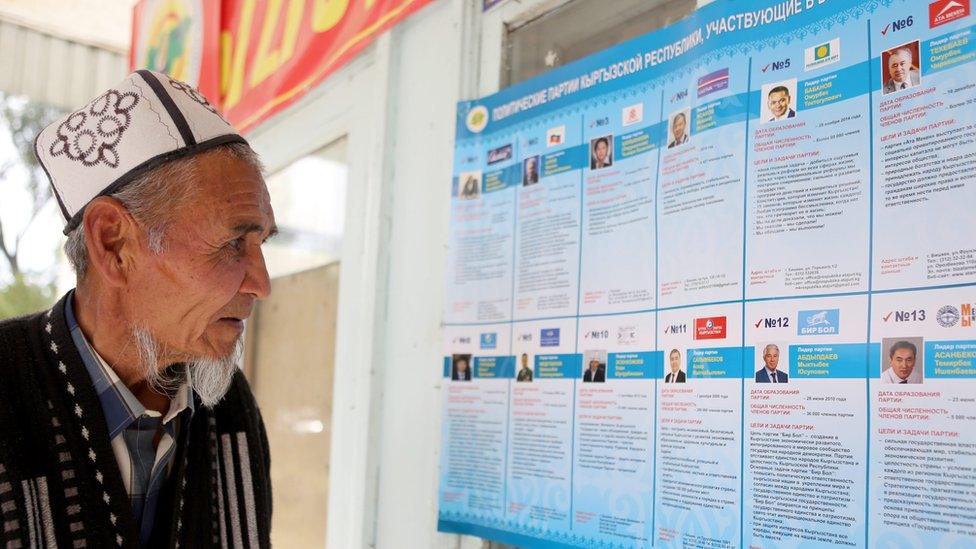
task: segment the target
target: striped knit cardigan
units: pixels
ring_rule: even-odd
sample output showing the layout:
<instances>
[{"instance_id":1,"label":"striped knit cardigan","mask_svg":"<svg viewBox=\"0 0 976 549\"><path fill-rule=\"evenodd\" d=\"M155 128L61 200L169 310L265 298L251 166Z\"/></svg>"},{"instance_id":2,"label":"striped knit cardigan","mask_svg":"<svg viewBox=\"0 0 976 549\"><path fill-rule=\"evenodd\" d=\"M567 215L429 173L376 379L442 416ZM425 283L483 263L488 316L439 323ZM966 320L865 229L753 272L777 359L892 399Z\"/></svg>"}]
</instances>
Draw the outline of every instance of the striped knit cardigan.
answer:
<instances>
[{"instance_id":1,"label":"striped knit cardigan","mask_svg":"<svg viewBox=\"0 0 976 549\"><path fill-rule=\"evenodd\" d=\"M120 473L96 393L66 326L63 298L51 311L0 323L0 541L5 548L139 548L138 529ZM160 497L151 547L269 547L271 512L270 462L267 438L257 405L244 377L239 371L225 399L212 410L197 404L190 427L181 431L170 477Z\"/></svg>"}]
</instances>

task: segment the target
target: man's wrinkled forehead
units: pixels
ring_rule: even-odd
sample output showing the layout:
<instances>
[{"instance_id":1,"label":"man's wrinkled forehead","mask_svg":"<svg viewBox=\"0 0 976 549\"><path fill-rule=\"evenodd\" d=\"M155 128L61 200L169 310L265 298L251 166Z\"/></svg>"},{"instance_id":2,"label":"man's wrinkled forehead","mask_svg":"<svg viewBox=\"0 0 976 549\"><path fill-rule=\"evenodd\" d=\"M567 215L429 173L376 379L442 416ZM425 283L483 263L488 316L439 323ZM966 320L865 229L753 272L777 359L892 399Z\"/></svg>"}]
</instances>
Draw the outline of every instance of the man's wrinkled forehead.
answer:
<instances>
[{"instance_id":1,"label":"man's wrinkled forehead","mask_svg":"<svg viewBox=\"0 0 976 549\"><path fill-rule=\"evenodd\" d=\"M245 190L241 189L225 199L219 215L220 224L222 228L235 236L243 236L253 233L265 239L275 236L278 232L273 211L267 191L262 183L259 189Z\"/></svg>"},{"instance_id":2,"label":"man's wrinkled forehead","mask_svg":"<svg viewBox=\"0 0 976 549\"><path fill-rule=\"evenodd\" d=\"M889 59L889 64L910 62L912 60L913 56L909 51L905 50L896 50L890 54Z\"/></svg>"},{"instance_id":3,"label":"man's wrinkled forehead","mask_svg":"<svg viewBox=\"0 0 976 549\"><path fill-rule=\"evenodd\" d=\"M255 232L267 238L277 233L274 215L269 193L263 177L256 167L243 160L230 155L204 154L198 159L199 175L199 191L188 213L188 222L193 223L193 218L208 221L204 225L217 228L220 232L240 236Z\"/></svg>"}]
</instances>

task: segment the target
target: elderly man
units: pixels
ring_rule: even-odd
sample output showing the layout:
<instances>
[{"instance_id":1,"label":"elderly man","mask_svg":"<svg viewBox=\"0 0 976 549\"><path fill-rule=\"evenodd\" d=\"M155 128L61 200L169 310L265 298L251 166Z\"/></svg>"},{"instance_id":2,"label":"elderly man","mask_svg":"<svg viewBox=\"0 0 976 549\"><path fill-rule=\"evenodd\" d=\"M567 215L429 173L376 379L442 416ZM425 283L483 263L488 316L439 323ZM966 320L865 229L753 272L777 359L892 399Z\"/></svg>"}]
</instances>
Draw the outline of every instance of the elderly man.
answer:
<instances>
[{"instance_id":1,"label":"elderly man","mask_svg":"<svg viewBox=\"0 0 976 549\"><path fill-rule=\"evenodd\" d=\"M0 537L6 547L268 547L271 510L268 443L259 410L238 365L244 320L271 289L260 245L277 230L259 162L245 141L195 89L159 73L139 70L88 104L41 131L34 149L49 177L66 223L66 253L77 274L77 286L48 311L0 323L0 500L4 527Z\"/></svg>"},{"instance_id":2,"label":"elderly man","mask_svg":"<svg viewBox=\"0 0 976 549\"><path fill-rule=\"evenodd\" d=\"M918 70L914 68L913 53L911 49L907 47L900 47L892 51L889 55L887 61L887 69L888 79L884 85L882 93L886 94L916 86L920 83L920 78Z\"/></svg>"},{"instance_id":3,"label":"elderly man","mask_svg":"<svg viewBox=\"0 0 976 549\"><path fill-rule=\"evenodd\" d=\"M539 169L538 171L539 154L528 158L524 160L523 177L523 186L530 186L539 182Z\"/></svg>"},{"instance_id":4,"label":"elderly man","mask_svg":"<svg viewBox=\"0 0 976 549\"><path fill-rule=\"evenodd\" d=\"M778 369L778 365L780 353L778 346L774 344L769 344L764 347L763 356L764 366L757 371L755 375L755 381L758 383L789 383L789 378L788 374Z\"/></svg>"},{"instance_id":5,"label":"elderly man","mask_svg":"<svg viewBox=\"0 0 976 549\"><path fill-rule=\"evenodd\" d=\"M672 141L668 144L668 148L672 148L687 143L689 138L686 131L687 127L687 123L686 114L683 112L679 112L672 118L671 127L671 132L673 137Z\"/></svg>"},{"instance_id":6,"label":"elderly man","mask_svg":"<svg viewBox=\"0 0 976 549\"><path fill-rule=\"evenodd\" d=\"M909 341L901 340L894 343L889 350L889 367L882 372L881 378L884 383L895 384L917 384L922 383L922 373L921 368L916 368L917 352L917 346Z\"/></svg>"}]
</instances>

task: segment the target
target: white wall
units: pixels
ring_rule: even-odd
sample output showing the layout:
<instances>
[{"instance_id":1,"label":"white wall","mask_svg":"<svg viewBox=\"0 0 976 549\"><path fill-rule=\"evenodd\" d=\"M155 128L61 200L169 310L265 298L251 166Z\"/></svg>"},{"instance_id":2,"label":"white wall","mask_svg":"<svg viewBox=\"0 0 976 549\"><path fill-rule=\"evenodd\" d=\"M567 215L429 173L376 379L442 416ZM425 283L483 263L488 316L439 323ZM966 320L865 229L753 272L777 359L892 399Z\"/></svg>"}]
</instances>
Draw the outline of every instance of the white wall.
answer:
<instances>
[{"instance_id":1,"label":"white wall","mask_svg":"<svg viewBox=\"0 0 976 549\"><path fill-rule=\"evenodd\" d=\"M437 473L438 469L441 356L440 324L450 192L443 192L450 179L453 154L454 106L459 96L462 2L436 2L393 32L397 49L392 75L394 107L391 112L392 196L390 211L388 298L380 422L383 432L381 436L375 534L376 547L456 547L456 537L436 536Z\"/></svg>"}]
</instances>

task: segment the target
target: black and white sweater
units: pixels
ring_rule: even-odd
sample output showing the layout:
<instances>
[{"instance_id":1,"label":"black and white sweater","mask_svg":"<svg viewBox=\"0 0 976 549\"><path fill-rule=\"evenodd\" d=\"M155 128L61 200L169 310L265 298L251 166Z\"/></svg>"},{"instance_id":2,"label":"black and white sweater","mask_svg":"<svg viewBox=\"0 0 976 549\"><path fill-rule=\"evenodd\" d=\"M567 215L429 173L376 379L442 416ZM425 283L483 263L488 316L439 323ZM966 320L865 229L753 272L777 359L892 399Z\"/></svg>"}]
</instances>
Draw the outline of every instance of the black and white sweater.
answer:
<instances>
[{"instance_id":1,"label":"black and white sweater","mask_svg":"<svg viewBox=\"0 0 976 549\"><path fill-rule=\"evenodd\" d=\"M8 549L26 548L139 547L138 527L134 519L95 390L66 326L63 297L49 312L0 322L0 543ZM181 432L172 473L161 495L151 547L268 547L272 511L269 448L260 413L246 380L239 371L225 399L212 410L198 403L189 428Z\"/></svg>"}]
</instances>

